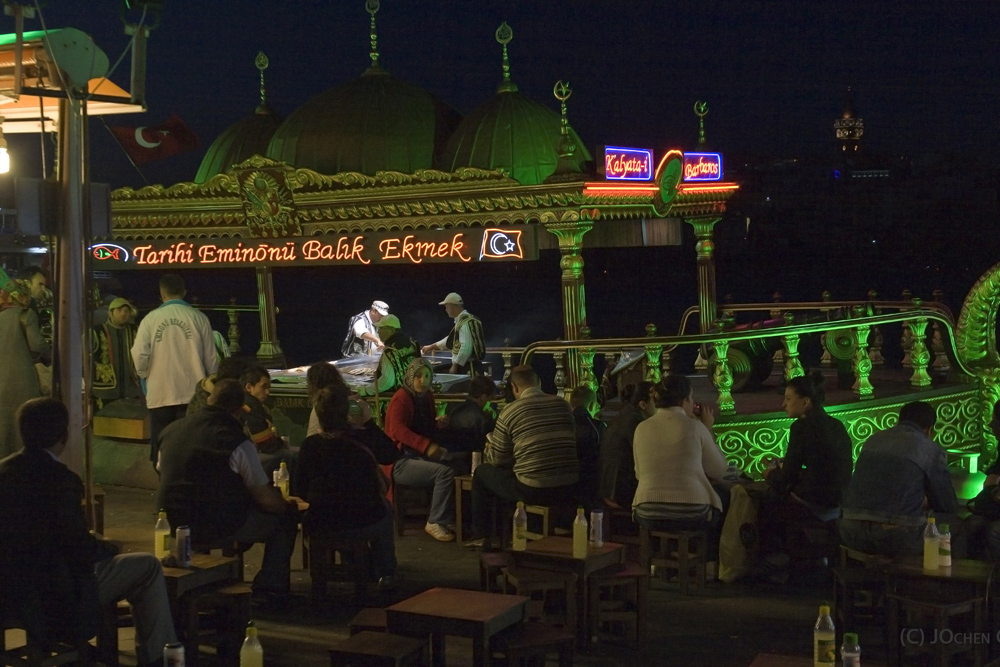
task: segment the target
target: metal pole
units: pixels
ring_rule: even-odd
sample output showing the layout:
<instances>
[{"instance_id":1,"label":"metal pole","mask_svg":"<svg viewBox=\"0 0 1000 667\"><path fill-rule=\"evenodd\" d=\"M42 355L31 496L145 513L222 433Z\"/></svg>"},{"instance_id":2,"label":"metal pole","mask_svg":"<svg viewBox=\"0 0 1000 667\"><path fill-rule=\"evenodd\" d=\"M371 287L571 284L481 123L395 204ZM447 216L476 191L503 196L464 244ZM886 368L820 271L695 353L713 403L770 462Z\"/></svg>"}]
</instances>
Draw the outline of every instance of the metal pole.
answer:
<instances>
[{"instance_id":1,"label":"metal pole","mask_svg":"<svg viewBox=\"0 0 1000 667\"><path fill-rule=\"evenodd\" d=\"M261 338L260 345L256 354L258 360L267 367L284 367L284 354L277 337L276 328L276 311L272 271L270 267L257 267L255 271L257 281L261 330Z\"/></svg>"},{"instance_id":2,"label":"metal pole","mask_svg":"<svg viewBox=\"0 0 1000 667\"><path fill-rule=\"evenodd\" d=\"M82 476L86 422L82 381L84 373L82 342L85 332L86 316L85 312L84 255L86 251L84 198L83 194L84 176L84 123L81 111L82 101L72 95L60 100L59 137L59 149L60 215L57 224L56 262L58 267L56 281L57 309L55 326L54 381L53 394L64 402L69 412L69 442L63 458L68 467Z\"/></svg>"}]
</instances>

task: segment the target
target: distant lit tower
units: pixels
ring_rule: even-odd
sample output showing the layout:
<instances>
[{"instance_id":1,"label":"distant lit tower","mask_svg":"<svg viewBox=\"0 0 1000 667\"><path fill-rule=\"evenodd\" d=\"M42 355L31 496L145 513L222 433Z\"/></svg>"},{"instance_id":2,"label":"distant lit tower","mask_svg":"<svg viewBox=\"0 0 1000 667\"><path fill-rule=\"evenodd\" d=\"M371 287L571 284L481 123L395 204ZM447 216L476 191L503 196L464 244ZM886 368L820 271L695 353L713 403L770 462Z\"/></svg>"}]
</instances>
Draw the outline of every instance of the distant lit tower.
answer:
<instances>
[{"instance_id":1,"label":"distant lit tower","mask_svg":"<svg viewBox=\"0 0 1000 667\"><path fill-rule=\"evenodd\" d=\"M842 116L834 122L836 137L840 143L841 154L849 159L856 156L859 151L860 141L864 132L863 118L856 117L851 90L848 86Z\"/></svg>"}]
</instances>

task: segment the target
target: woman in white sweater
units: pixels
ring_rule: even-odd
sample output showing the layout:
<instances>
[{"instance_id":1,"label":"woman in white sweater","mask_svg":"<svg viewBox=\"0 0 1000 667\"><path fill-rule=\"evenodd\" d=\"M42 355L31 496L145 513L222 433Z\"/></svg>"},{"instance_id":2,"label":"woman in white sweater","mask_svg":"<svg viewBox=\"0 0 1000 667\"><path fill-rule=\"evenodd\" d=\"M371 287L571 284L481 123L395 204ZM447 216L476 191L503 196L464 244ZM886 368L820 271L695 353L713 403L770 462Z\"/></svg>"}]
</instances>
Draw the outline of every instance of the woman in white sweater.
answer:
<instances>
[{"instance_id":1,"label":"woman in white sweater","mask_svg":"<svg viewBox=\"0 0 1000 667\"><path fill-rule=\"evenodd\" d=\"M695 407L690 381L682 375L669 375L657 386L656 413L638 425L634 437L635 470L638 483L632 506L634 521L648 528L668 531L706 529L718 525L722 514L722 503L710 480L722 480L726 475L728 465L710 430L715 418L708 406Z\"/></svg>"}]
</instances>

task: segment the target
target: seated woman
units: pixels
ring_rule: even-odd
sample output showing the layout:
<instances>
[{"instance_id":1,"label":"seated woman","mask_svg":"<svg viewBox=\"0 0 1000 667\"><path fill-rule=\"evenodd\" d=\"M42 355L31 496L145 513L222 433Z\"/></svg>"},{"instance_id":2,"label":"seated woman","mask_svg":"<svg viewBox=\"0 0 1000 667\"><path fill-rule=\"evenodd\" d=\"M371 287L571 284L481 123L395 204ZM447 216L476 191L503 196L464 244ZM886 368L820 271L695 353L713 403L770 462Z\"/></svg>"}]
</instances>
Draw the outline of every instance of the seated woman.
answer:
<instances>
[{"instance_id":1,"label":"seated woman","mask_svg":"<svg viewBox=\"0 0 1000 667\"><path fill-rule=\"evenodd\" d=\"M765 477L773 489L785 500L807 510L818 518L825 520L836 518L843 494L849 483L853 468L852 443L845 427L839 420L827 414L823 406L825 395L824 384L826 380L819 371L788 380L784 394L783 407L788 417L795 419L790 428L788 446L783 461L765 472Z\"/></svg>"},{"instance_id":2,"label":"seated woman","mask_svg":"<svg viewBox=\"0 0 1000 667\"><path fill-rule=\"evenodd\" d=\"M721 480L727 473L727 462L710 429L714 422L714 414L708 406L701 406L700 414L696 415L692 388L689 379L680 375L669 375L655 387L656 413L637 425L633 441L637 486L632 503L634 520L641 526L656 530L674 531L687 530L710 530L709 559L714 560L723 505L710 480Z\"/></svg>"},{"instance_id":3,"label":"seated woman","mask_svg":"<svg viewBox=\"0 0 1000 667\"><path fill-rule=\"evenodd\" d=\"M307 437L319 433L321 429L315 408L316 397L322 389L329 387L339 387L349 396L349 418L353 426L363 426L371 420L372 416L369 404L364 400L346 384L336 367L332 364L327 362L317 362L309 367L307 374L307 396L313 408L310 414L307 430Z\"/></svg>"},{"instance_id":4,"label":"seated woman","mask_svg":"<svg viewBox=\"0 0 1000 667\"><path fill-rule=\"evenodd\" d=\"M322 431L305 439L299 453L298 489L301 497L310 504L302 520L304 533L308 535L352 539L368 539L371 544L374 568L380 591L392 588L397 565L394 549L394 535L391 509L385 497L385 480L372 453L351 435L355 432L348 420L349 400L342 388L329 387L318 392L314 406Z\"/></svg>"},{"instance_id":5,"label":"seated woman","mask_svg":"<svg viewBox=\"0 0 1000 667\"><path fill-rule=\"evenodd\" d=\"M433 486L432 499L425 531L438 541L454 541L454 536L448 527L454 520L454 470L447 465L437 462L447 454L447 450L436 442L438 435L434 397L430 390L433 373L429 362L420 357L411 361L406 370L402 387L395 392L388 405L385 422L385 432L396 444L402 455L393 467L392 475L394 482L408 486Z\"/></svg>"}]
</instances>

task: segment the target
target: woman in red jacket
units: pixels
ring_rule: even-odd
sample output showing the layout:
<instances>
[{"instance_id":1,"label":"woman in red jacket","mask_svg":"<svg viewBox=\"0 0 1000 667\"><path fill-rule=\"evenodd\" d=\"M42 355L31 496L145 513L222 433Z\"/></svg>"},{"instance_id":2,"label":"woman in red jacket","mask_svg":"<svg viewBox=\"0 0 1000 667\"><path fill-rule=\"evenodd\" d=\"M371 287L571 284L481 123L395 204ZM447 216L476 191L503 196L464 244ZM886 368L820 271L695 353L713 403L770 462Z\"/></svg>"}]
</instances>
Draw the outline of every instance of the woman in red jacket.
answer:
<instances>
[{"instance_id":1,"label":"woman in red jacket","mask_svg":"<svg viewBox=\"0 0 1000 667\"><path fill-rule=\"evenodd\" d=\"M404 375L402 386L393 396L388 406L385 421L385 432L396 444L403 456L394 464L392 475L394 482L407 486L421 487L433 486L432 499L425 531L439 541L453 541L454 514L454 471L448 465L438 462L448 451L436 442L437 432L435 401L430 389L433 373L430 363L419 357L410 363Z\"/></svg>"}]
</instances>

